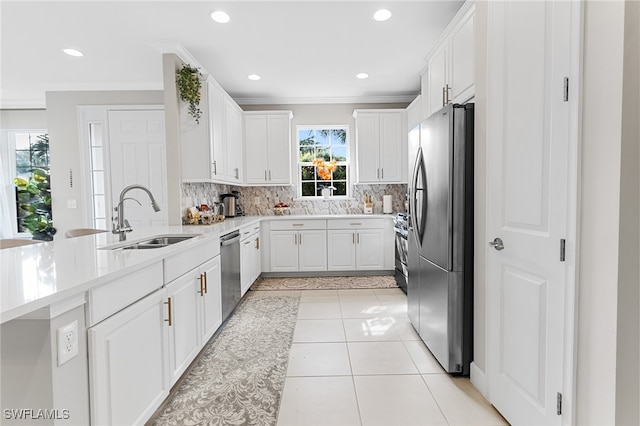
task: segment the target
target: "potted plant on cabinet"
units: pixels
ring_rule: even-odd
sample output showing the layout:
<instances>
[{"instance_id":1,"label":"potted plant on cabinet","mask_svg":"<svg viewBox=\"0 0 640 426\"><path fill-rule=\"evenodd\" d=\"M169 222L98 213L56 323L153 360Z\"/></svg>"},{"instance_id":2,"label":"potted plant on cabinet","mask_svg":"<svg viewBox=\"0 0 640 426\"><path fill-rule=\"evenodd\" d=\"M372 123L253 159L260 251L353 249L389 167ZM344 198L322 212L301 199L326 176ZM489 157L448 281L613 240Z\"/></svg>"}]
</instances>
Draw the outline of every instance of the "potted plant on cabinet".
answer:
<instances>
[{"instance_id":1,"label":"potted plant on cabinet","mask_svg":"<svg viewBox=\"0 0 640 426\"><path fill-rule=\"evenodd\" d=\"M195 120L198 125L202 112L199 108L201 85L201 78L202 76L198 69L185 64L180 69L176 71L176 83L180 100L188 104L188 112Z\"/></svg>"}]
</instances>

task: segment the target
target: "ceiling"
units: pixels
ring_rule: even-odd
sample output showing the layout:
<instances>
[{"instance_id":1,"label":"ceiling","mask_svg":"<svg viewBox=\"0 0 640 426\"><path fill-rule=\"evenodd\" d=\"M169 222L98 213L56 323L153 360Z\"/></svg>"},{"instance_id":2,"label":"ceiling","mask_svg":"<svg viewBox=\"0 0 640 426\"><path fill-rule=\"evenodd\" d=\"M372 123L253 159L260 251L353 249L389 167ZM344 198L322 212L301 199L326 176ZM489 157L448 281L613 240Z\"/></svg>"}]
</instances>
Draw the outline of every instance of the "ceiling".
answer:
<instances>
[{"instance_id":1,"label":"ceiling","mask_svg":"<svg viewBox=\"0 0 640 426\"><path fill-rule=\"evenodd\" d=\"M1 0L0 5L1 39L0 88L0 108L36 108L45 106L45 92L67 90L162 90L162 46L180 46L240 104L375 102L409 102L419 93L419 75L426 65L425 59L440 34L462 4L462 0L424 1L377 0L373 1L293 1L113 1L13 1ZM226 24L217 24L209 17L213 10L224 10L232 19ZM387 22L377 22L371 16L381 7L389 9L393 15ZM69 47L82 51L84 57L70 57L61 50ZM371 76L361 81L354 76L364 71ZM248 74L260 74L260 81L248 80Z\"/></svg>"}]
</instances>

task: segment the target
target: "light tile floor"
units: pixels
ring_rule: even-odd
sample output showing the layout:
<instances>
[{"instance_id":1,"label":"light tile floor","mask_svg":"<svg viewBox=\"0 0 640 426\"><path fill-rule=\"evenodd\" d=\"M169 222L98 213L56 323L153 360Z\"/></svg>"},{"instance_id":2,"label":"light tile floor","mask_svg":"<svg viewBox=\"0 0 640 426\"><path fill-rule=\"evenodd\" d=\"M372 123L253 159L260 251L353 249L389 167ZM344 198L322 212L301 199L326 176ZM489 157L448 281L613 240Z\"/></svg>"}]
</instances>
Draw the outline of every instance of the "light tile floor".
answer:
<instances>
[{"instance_id":1,"label":"light tile floor","mask_svg":"<svg viewBox=\"0 0 640 426\"><path fill-rule=\"evenodd\" d=\"M406 312L406 296L398 289L377 289L373 290L309 290L297 292L301 299L278 420L278 426L380 425L385 426L418 425L445 425L488 426L507 425L505 421L471 384L467 378L453 377L445 373L435 359L422 343L408 320Z\"/></svg>"}]
</instances>

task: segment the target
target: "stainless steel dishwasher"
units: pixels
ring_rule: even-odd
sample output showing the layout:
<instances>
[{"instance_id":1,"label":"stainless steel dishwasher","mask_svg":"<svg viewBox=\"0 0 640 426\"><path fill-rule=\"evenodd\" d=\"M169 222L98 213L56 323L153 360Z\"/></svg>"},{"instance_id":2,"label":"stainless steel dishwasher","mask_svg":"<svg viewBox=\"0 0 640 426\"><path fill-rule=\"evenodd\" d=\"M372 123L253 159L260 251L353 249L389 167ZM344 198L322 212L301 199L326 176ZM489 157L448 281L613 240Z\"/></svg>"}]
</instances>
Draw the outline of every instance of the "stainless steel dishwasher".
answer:
<instances>
[{"instance_id":1,"label":"stainless steel dishwasher","mask_svg":"<svg viewBox=\"0 0 640 426\"><path fill-rule=\"evenodd\" d=\"M239 302L241 297L240 264L240 237L239 230L225 235L220 238L221 252L221 277L222 281L221 285L222 291L222 318L224 322L227 319Z\"/></svg>"}]
</instances>

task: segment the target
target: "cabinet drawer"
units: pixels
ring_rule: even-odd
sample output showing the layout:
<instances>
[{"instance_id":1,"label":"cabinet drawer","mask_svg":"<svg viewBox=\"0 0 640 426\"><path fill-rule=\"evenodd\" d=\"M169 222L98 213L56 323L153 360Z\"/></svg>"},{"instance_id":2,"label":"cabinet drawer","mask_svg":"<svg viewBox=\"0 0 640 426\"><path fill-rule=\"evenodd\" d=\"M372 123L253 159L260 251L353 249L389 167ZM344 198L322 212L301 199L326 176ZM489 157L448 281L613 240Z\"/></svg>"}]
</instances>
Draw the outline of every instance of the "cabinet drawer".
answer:
<instances>
[{"instance_id":1,"label":"cabinet drawer","mask_svg":"<svg viewBox=\"0 0 640 426\"><path fill-rule=\"evenodd\" d=\"M162 287L163 281L163 272L162 263L158 262L142 269L134 272L123 277L109 282L101 286L87 292L88 304L88 327L92 326L124 308L136 301Z\"/></svg>"},{"instance_id":2,"label":"cabinet drawer","mask_svg":"<svg viewBox=\"0 0 640 426\"><path fill-rule=\"evenodd\" d=\"M327 221L323 219L314 219L292 220L286 219L288 220L274 220L270 221L270 230L297 230L304 229L325 230Z\"/></svg>"},{"instance_id":3,"label":"cabinet drawer","mask_svg":"<svg viewBox=\"0 0 640 426\"><path fill-rule=\"evenodd\" d=\"M359 219L353 218L355 219L332 219L327 221L327 229L361 229L359 228L376 229L383 228L385 219L377 218L373 218Z\"/></svg>"},{"instance_id":4,"label":"cabinet drawer","mask_svg":"<svg viewBox=\"0 0 640 426\"><path fill-rule=\"evenodd\" d=\"M190 270L199 266L208 260L220 253L219 238L209 238L202 244L167 258L164 261L164 283L167 284Z\"/></svg>"},{"instance_id":5,"label":"cabinet drawer","mask_svg":"<svg viewBox=\"0 0 640 426\"><path fill-rule=\"evenodd\" d=\"M239 233L240 231L240 241L244 241L245 240L254 234L259 233L260 231L260 224L258 223L254 223L256 224L248 225L244 226L240 228Z\"/></svg>"}]
</instances>

